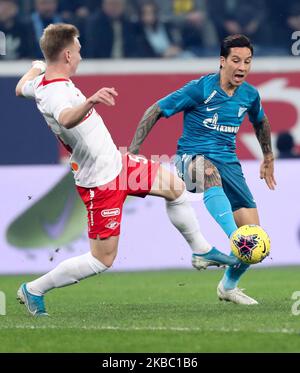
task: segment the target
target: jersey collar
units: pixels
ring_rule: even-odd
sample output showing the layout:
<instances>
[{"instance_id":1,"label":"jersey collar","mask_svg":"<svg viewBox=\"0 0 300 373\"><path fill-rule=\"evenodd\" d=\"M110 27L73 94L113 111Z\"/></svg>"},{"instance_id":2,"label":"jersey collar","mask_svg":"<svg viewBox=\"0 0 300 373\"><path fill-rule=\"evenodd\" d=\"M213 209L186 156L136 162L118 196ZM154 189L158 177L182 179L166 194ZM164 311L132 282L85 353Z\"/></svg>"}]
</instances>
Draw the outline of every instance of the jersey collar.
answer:
<instances>
[{"instance_id":1,"label":"jersey collar","mask_svg":"<svg viewBox=\"0 0 300 373\"><path fill-rule=\"evenodd\" d=\"M230 96L221 88L220 81L220 72L216 74L216 83L215 81L216 86L220 93L221 93L226 96L226 97L230 99L230 98L234 97L237 93L239 89L241 86L241 85L236 88L233 95L231 96ZM244 83L243 81L242 85Z\"/></svg>"},{"instance_id":2,"label":"jersey collar","mask_svg":"<svg viewBox=\"0 0 300 373\"><path fill-rule=\"evenodd\" d=\"M38 86L38 87L43 86L45 86L49 84L57 82L61 82L65 81L69 82L71 80L64 78L60 78L49 80L45 79L45 75L44 75L39 85Z\"/></svg>"}]
</instances>

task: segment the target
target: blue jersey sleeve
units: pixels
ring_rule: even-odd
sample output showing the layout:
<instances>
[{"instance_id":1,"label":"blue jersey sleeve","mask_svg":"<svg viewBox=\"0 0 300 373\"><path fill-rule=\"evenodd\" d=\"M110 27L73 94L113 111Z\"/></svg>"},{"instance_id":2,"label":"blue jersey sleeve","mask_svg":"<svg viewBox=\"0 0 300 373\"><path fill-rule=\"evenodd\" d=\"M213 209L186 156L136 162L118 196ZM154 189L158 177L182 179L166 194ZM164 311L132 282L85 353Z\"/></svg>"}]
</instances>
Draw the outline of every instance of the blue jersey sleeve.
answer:
<instances>
[{"instance_id":1,"label":"blue jersey sleeve","mask_svg":"<svg viewBox=\"0 0 300 373\"><path fill-rule=\"evenodd\" d=\"M261 102L261 99L259 94L257 90L256 93L256 97L251 107L248 112L249 118L249 119L253 124L261 122L265 115Z\"/></svg>"},{"instance_id":2,"label":"blue jersey sleeve","mask_svg":"<svg viewBox=\"0 0 300 373\"><path fill-rule=\"evenodd\" d=\"M202 84L201 80L194 80L188 83L180 89L174 92L163 98L157 102L162 112L163 116L167 118L175 114L192 108L198 104L199 102L203 101L203 88Z\"/></svg>"}]
</instances>

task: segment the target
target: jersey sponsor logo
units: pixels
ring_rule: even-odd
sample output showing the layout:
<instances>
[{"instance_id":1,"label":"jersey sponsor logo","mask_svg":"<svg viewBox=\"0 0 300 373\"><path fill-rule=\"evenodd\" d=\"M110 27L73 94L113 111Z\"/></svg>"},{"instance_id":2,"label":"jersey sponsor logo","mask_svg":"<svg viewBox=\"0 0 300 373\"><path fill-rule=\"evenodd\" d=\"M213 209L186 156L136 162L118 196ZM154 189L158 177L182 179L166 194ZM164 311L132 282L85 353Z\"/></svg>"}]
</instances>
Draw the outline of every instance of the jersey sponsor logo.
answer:
<instances>
[{"instance_id":1,"label":"jersey sponsor logo","mask_svg":"<svg viewBox=\"0 0 300 373\"><path fill-rule=\"evenodd\" d=\"M116 221L110 221L105 227L109 229L114 230L120 225L120 223Z\"/></svg>"},{"instance_id":2,"label":"jersey sponsor logo","mask_svg":"<svg viewBox=\"0 0 300 373\"><path fill-rule=\"evenodd\" d=\"M217 92L215 89L210 95L204 102L204 104L206 104L210 102L213 97L217 94Z\"/></svg>"},{"instance_id":3,"label":"jersey sponsor logo","mask_svg":"<svg viewBox=\"0 0 300 373\"><path fill-rule=\"evenodd\" d=\"M120 215L120 209L118 208L113 208L115 209L102 210L101 213L102 217L109 217L116 216Z\"/></svg>"},{"instance_id":4,"label":"jersey sponsor logo","mask_svg":"<svg viewBox=\"0 0 300 373\"><path fill-rule=\"evenodd\" d=\"M216 110L220 108L220 106L216 107L210 108L207 107L206 109L208 112Z\"/></svg>"},{"instance_id":5,"label":"jersey sponsor logo","mask_svg":"<svg viewBox=\"0 0 300 373\"><path fill-rule=\"evenodd\" d=\"M238 117L241 117L247 110L247 108L243 107L241 107L239 108Z\"/></svg>"},{"instance_id":6,"label":"jersey sponsor logo","mask_svg":"<svg viewBox=\"0 0 300 373\"><path fill-rule=\"evenodd\" d=\"M209 128L210 125L213 124L215 124L213 125L217 124L218 120L218 114L216 114L218 113L214 114L213 118L208 118L203 121L203 124Z\"/></svg>"},{"instance_id":7,"label":"jersey sponsor logo","mask_svg":"<svg viewBox=\"0 0 300 373\"><path fill-rule=\"evenodd\" d=\"M213 118L208 118L203 121L204 126L207 128L221 132L228 133L232 133L236 134L239 130L239 127L235 126L219 125L218 122L218 113L214 114Z\"/></svg>"}]
</instances>

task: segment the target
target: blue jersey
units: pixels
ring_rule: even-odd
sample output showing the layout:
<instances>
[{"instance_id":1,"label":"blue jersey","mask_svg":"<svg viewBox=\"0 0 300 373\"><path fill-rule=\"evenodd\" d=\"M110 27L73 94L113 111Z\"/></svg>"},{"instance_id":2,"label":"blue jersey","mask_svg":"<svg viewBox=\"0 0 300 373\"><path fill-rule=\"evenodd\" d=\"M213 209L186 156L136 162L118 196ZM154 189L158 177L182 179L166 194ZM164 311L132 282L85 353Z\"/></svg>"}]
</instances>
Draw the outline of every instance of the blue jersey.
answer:
<instances>
[{"instance_id":1,"label":"blue jersey","mask_svg":"<svg viewBox=\"0 0 300 373\"><path fill-rule=\"evenodd\" d=\"M261 100L257 89L248 83L244 82L236 89L233 96L228 96L224 90L220 87L220 73L203 76L197 80L193 80L180 89L158 101L158 104L164 117L169 117L179 112L184 111L184 124L183 133L178 142L177 149L177 155L188 154L202 154L208 158L221 162L229 162L237 160L236 151L236 135L247 112L252 123L259 123L264 118L264 112L261 104Z\"/></svg>"}]
</instances>

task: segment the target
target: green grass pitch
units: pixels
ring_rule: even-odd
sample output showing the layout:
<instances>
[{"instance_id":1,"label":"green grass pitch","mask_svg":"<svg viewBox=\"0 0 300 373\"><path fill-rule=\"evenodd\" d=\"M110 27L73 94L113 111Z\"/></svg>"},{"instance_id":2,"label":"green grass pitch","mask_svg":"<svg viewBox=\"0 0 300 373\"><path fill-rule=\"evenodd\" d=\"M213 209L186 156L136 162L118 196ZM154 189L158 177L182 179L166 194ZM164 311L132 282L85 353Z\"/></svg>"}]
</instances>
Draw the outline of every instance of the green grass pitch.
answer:
<instances>
[{"instance_id":1,"label":"green grass pitch","mask_svg":"<svg viewBox=\"0 0 300 373\"><path fill-rule=\"evenodd\" d=\"M216 294L216 286L222 275L222 270L208 270L203 272L178 270L153 272L107 273L84 281L76 285L52 291L46 297L46 305L51 317L35 319L26 313L24 306L18 304L15 298L16 291L20 283L36 277L29 276L0 276L0 290L6 294L7 310L6 316L0 316L0 352L164 352L300 352L300 316L294 316L291 310L294 300L291 299L293 293L300 290L300 267L286 267L284 268L262 268L250 270L241 283L241 287L258 300L260 304L255 306L242 306L218 301Z\"/></svg>"}]
</instances>

